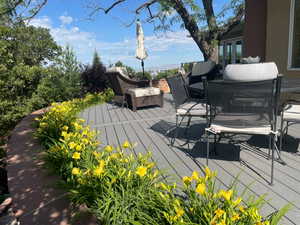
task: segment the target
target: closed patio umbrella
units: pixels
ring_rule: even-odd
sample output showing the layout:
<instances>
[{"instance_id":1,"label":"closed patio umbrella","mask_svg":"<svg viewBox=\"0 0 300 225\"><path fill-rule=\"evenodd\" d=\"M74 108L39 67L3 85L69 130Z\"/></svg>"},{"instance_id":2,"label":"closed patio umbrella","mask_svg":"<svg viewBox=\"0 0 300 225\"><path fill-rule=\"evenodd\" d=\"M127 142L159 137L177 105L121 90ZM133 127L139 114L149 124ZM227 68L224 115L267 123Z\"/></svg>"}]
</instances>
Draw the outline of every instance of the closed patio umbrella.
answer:
<instances>
[{"instance_id":1,"label":"closed patio umbrella","mask_svg":"<svg viewBox=\"0 0 300 225\"><path fill-rule=\"evenodd\" d=\"M136 58L142 61L141 62L143 73L143 77L144 75L144 59L146 59L148 55L147 54L146 50L144 46L144 35L141 23L140 22L138 18L136 25L137 44L136 54Z\"/></svg>"}]
</instances>

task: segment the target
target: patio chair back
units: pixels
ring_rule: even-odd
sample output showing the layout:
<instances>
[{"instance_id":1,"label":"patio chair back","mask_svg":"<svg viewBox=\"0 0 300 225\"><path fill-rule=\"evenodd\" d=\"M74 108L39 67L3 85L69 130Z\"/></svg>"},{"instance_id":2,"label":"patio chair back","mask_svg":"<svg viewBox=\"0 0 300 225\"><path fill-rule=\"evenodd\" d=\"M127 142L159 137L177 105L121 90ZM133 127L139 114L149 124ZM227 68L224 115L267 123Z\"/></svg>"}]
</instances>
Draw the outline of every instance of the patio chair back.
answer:
<instances>
[{"instance_id":1,"label":"patio chair back","mask_svg":"<svg viewBox=\"0 0 300 225\"><path fill-rule=\"evenodd\" d=\"M106 73L107 78L109 79L110 85L114 92L116 96L123 96L128 89L131 88L136 88L145 87L149 86L149 81L136 81L129 78L123 75L118 71L110 71Z\"/></svg>"},{"instance_id":2,"label":"patio chair back","mask_svg":"<svg viewBox=\"0 0 300 225\"><path fill-rule=\"evenodd\" d=\"M211 119L210 123L219 124L230 127L236 128L255 127L271 125L274 131L276 128L276 118L278 107L280 87L279 82L280 84L281 79L278 78L270 80L247 82L225 81L214 81L208 82L207 95L211 111L211 115L215 115L214 117L210 117Z\"/></svg>"},{"instance_id":3,"label":"patio chair back","mask_svg":"<svg viewBox=\"0 0 300 225\"><path fill-rule=\"evenodd\" d=\"M170 91L173 97L175 104L176 108L177 108L184 103L189 99L189 95L184 81L181 75L175 75L177 76L168 77L167 80L168 86L169 84Z\"/></svg>"}]
</instances>

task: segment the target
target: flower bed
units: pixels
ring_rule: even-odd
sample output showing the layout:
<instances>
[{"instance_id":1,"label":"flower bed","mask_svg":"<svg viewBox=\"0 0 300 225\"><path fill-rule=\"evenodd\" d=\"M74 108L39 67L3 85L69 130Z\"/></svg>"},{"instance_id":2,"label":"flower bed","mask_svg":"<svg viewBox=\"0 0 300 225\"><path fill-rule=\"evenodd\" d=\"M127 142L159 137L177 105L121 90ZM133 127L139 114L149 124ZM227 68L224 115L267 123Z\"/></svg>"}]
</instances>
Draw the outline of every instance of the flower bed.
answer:
<instances>
[{"instance_id":1,"label":"flower bed","mask_svg":"<svg viewBox=\"0 0 300 225\"><path fill-rule=\"evenodd\" d=\"M256 199L250 198L246 200L236 194L233 186L227 190L220 190L216 188L215 179L216 174L207 167L201 175L195 170L190 177L183 177L182 184L169 184L162 181L166 174L156 169L155 163L150 161L151 153L134 155L132 144L126 141L120 146L104 146L96 140L96 132L91 130L88 126L83 126L84 121L76 117L80 111L93 104L104 102L112 97L111 91L97 95L89 95L83 99L78 99L53 105L44 116L40 118L36 135L47 148L46 160L51 169L62 177L64 185L72 201L76 204L85 204L97 217L101 224L130 224L134 225L159 224L213 224L217 225L234 224L276 224L289 207L284 207L281 211L266 218L262 217L259 213L259 209L264 202L263 198Z\"/></svg>"}]
</instances>

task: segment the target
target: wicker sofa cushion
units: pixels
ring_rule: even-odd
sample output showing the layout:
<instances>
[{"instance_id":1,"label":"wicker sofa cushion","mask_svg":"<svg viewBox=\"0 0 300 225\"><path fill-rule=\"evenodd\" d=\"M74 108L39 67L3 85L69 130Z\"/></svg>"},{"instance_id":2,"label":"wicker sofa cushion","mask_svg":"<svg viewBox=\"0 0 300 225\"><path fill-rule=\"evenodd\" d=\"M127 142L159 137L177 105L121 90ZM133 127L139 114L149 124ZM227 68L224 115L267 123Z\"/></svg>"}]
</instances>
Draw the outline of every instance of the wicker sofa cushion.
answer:
<instances>
[{"instance_id":1,"label":"wicker sofa cushion","mask_svg":"<svg viewBox=\"0 0 300 225\"><path fill-rule=\"evenodd\" d=\"M147 87L145 88L138 88L128 89L129 94L130 93L133 93L135 97L144 97L149 96L160 95L160 90L159 88L151 87Z\"/></svg>"},{"instance_id":2,"label":"wicker sofa cushion","mask_svg":"<svg viewBox=\"0 0 300 225\"><path fill-rule=\"evenodd\" d=\"M264 63L244 64L230 64L226 66L223 76L224 80L239 81L243 81L247 82L252 81L260 81L264 80L275 79L278 75L278 70L276 65L273 61L268 63Z\"/></svg>"}]
</instances>

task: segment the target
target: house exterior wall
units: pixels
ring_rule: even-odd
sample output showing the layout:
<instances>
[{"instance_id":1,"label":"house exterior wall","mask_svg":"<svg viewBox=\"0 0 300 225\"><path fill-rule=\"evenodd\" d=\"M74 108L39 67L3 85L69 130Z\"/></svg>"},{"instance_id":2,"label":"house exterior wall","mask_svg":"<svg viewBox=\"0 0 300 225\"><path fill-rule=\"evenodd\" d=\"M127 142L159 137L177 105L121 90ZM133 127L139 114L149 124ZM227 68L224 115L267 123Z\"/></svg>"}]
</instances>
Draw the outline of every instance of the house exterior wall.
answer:
<instances>
[{"instance_id":1,"label":"house exterior wall","mask_svg":"<svg viewBox=\"0 0 300 225\"><path fill-rule=\"evenodd\" d=\"M277 66L278 66L279 72L286 76L291 77L300 77L300 70L297 71L293 70L288 70L288 55L289 43L290 21L290 14L291 4L292 0L268 0L267 9L267 17L266 52L266 61L272 61L276 62Z\"/></svg>"},{"instance_id":2,"label":"house exterior wall","mask_svg":"<svg viewBox=\"0 0 300 225\"><path fill-rule=\"evenodd\" d=\"M246 0L246 12L245 16L244 39L244 44L243 55L244 57L253 56L253 57L258 56L260 57L262 61L265 61L266 49L266 35L267 13L267 0ZM278 0L284 2L287 0Z\"/></svg>"}]
</instances>

